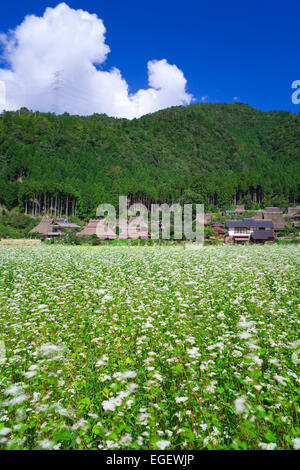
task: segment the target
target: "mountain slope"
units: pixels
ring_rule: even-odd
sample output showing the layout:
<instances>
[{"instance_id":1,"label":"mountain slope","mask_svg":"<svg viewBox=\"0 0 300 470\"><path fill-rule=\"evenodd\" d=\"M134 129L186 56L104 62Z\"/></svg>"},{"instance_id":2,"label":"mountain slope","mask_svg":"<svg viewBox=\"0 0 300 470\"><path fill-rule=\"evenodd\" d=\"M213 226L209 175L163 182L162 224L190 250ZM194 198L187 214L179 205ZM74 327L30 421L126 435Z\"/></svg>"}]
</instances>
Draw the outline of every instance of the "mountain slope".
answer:
<instances>
[{"instance_id":1,"label":"mountain slope","mask_svg":"<svg viewBox=\"0 0 300 470\"><path fill-rule=\"evenodd\" d=\"M0 118L0 201L10 208L18 205L26 211L36 214L55 206L58 212L71 214L76 206L78 215L92 216L98 204L103 202L116 204L120 194L131 195L131 200L142 200L146 203L157 201L178 202L204 202L206 206L216 204L225 207L238 200L271 203L281 198L291 202L300 200L300 116L285 112L263 112L240 103L232 104L197 104L186 107L174 107L132 120L110 118L105 115L95 115L87 117L34 113L23 109L18 112L6 112Z\"/></svg>"}]
</instances>

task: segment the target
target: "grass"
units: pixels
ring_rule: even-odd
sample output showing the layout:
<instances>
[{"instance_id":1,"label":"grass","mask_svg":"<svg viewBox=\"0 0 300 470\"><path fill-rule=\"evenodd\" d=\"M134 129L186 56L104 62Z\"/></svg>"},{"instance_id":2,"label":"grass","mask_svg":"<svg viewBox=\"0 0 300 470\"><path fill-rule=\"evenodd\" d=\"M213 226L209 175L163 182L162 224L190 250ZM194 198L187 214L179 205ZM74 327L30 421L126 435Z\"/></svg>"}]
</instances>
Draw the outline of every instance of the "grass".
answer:
<instances>
[{"instance_id":1,"label":"grass","mask_svg":"<svg viewBox=\"0 0 300 470\"><path fill-rule=\"evenodd\" d=\"M79 247L45 246L36 247L0 246L0 449L291 449L299 447L299 381L298 377L299 273L300 250L298 246L224 246L199 249L135 247Z\"/></svg>"}]
</instances>

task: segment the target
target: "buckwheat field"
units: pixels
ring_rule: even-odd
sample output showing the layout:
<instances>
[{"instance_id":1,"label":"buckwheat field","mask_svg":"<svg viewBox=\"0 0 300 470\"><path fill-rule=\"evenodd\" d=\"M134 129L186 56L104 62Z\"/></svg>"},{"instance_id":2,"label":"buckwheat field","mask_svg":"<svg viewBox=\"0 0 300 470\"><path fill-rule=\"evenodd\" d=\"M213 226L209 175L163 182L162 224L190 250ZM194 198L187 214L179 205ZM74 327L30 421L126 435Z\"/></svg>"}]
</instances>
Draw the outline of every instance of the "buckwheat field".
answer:
<instances>
[{"instance_id":1,"label":"buckwheat field","mask_svg":"<svg viewBox=\"0 0 300 470\"><path fill-rule=\"evenodd\" d=\"M299 414L299 307L300 251L298 246L239 246L205 247L201 249L124 247L38 247L0 246L0 449L300 449Z\"/></svg>"}]
</instances>

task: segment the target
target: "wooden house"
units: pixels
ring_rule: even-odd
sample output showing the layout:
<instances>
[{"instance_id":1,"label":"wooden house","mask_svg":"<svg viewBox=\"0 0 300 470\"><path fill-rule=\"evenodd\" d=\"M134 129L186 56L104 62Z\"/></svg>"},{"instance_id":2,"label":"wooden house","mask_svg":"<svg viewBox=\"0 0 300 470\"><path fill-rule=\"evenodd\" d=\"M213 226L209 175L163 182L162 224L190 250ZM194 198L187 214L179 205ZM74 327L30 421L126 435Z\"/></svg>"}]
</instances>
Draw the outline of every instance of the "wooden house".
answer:
<instances>
[{"instance_id":1,"label":"wooden house","mask_svg":"<svg viewBox=\"0 0 300 470\"><path fill-rule=\"evenodd\" d=\"M272 220L272 221L274 225L274 231L277 232L282 230L289 224L285 221L283 212L279 210L277 211L274 210L278 208L273 207L275 208L267 208L273 210L264 210L258 211L257 215L256 215L251 218L255 219Z\"/></svg>"},{"instance_id":2,"label":"wooden house","mask_svg":"<svg viewBox=\"0 0 300 470\"><path fill-rule=\"evenodd\" d=\"M142 216L137 216L135 217L131 217L128 223L128 238L133 239L146 239L150 237L148 223Z\"/></svg>"},{"instance_id":3,"label":"wooden house","mask_svg":"<svg viewBox=\"0 0 300 470\"><path fill-rule=\"evenodd\" d=\"M91 219L86 227L84 227L82 231L77 234L77 236L81 237L82 236L88 236L97 235L99 239L106 240L111 240L117 238L116 234L110 226L108 225L106 220L102 219Z\"/></svg>"},{"instance_id":4,"label":"wooden house","mask_svg":"<svg viewBox=\"0 0 300 470\"><path fill-rule=\"evenodd\" d=\"M296 206L298 207L289 207L286 214L289 219L291 219L291 222L294 227L296 227L300 226L300 206Z\"/></svg>"},{"instance_id":5,"label":"wooden house","mask_svg":"<svg viewBox=\"0 0 300 470\"><path fill-rule=\"evenodd\" d=\"M233 210L226 210L226 214L231 215L243 215L245 211L245 206L243 205L237 205L235 209Z\"/></svg>"},{"instance_id":6,"label":"wooden house","mask_svg":"<svg viewBox=\"0 0 300 470\"><path fill-rule=\"evenodd\" d=\"M213 222L211 226L214 232L216 232L216 235L209 238L224 238L227 232L225 226L219 222Z\"/></svg>"},{"instance_id":7,"label":"wooden house","mask_svg":"<svg viewBox=\"0 0 300 470\"><path fill-rule=\"evenodd\" d=\"M30 231L30 233L38 233L42 235L46 238L56 238L63 237L68 229L76 230L80 229L80 226L74 223L70 223L67 219L63 218L55 218L53 219L43 218L39 224Z\"/></svg>"},{"instance_id":8,"label":"wooden house","mask_svg":"<svg viewBox=\"0 0 300 470\"><path fill-rule=\"evenodd\" d=\"M226 226L228 229L228 236L226 237L226 241L232 241L235 243L245 243L251 241L255 243L263 243L267 241L274 241L274 230L273 232L274 225L272 220L257 219L249 218L251 219L235 220L226 220Z\"/></svg>"}]
</instances>

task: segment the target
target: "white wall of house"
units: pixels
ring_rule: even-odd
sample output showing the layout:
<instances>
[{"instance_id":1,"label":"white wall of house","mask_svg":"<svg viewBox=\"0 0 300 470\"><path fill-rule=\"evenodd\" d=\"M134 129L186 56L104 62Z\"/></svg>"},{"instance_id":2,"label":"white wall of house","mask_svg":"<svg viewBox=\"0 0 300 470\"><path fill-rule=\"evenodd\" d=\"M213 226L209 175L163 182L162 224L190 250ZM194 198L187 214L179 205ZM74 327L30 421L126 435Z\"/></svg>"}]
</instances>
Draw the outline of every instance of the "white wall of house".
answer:
<instances>
[{"instance_id":1,"label":"white wall of house","mask_svg":"<svg viewBox=\"0 0 300 470\"><path fill-rule=\"evenodd\" d=\"M250 228L238 227L231 227L228 229L228 233L230 237L231 236L242 234L249 234L251 233L249 229Z\"/></svg>"},{"instance_id":2,"label":"white wall of house","mask_svg":"<svg viewBox=\"0 0 300 470\"><path fill-rule=\"evenodd\" d=\"M259 229L266 230L271 230L271 227L232 227L228 228L228 234L229 236L233 236L241 234L252 234L252 232Z\"/></svg>"}]
</instances>

